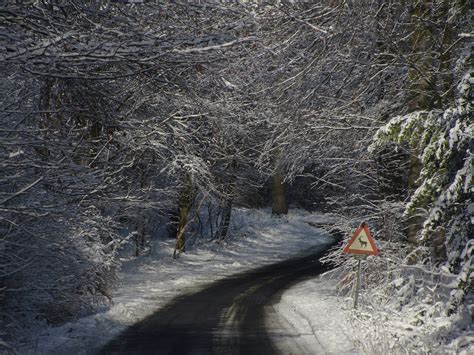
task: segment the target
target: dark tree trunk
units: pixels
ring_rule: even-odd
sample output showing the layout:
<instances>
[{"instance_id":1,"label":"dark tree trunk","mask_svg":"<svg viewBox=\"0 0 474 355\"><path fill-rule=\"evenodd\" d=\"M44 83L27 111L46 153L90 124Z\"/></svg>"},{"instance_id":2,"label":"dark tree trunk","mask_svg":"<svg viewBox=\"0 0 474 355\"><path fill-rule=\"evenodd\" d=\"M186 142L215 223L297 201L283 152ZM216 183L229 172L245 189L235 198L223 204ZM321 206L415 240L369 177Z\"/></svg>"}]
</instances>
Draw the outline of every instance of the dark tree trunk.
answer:
<instances>
[{"instance_id":1,"label":"dark tree trunk","mask_svg":"<svg viewBox=\"0 0 474 355\"><path fill-rule=\"evenodd\" d=\"M413 24L412 47L412 52L410 59L413 64L410 68L408 74L410 81L411 98L409 104L410 111L425 110L429 110L434 108L435 98L434 82L435 78L432 74L432 60L431 47L433 46L432 31L429 26L426 17L429 13L432 4L432 0L421 0L412 3L411 16L411 20ZM418 186L418 179L422 166L418 157L419 153L416 148L411 154L408 176L408 188L414 191ZM408 221L407 236L408 241L414 245L418 244L417 236L422 227L422 218L415 216Z\"/></svg>"},{"instance_id":2,"label":"dark tree trunk","mask_svg":"<svg viewBox=\"0 0 474 355\"><path fill-rule=\"evenodd\" d=\"M413 24L412 47L412 52L409 57L411 65L408 74L410 81L410 96L409 107L410 111L423 110L427 110L433 108L436 94L434 83L435 79L432 73L432 45L432 31L426 18L432 6L432 0L423 0L419 1L415 1L411 10L411 19Z\"/></svg>"},{"instance_id":3,"label":"dark tree trunk","mask_svg":"<svg viewBox=\"0 0 474 355\"><path fill-rule=\"evenodd\" d=\"M278 215L287 214L288 212L288 207L286 199L286 191L283 179L282 174L278 172L273 175L272 180L272 214Z\"/></svg>"},{"instance_id":4,"label":"dark tree trunk","mask_svg":"<svg viewBox=\"0 0 474 355\"><path fill-rule=\"evenodd\" d=\"M219 227L216 234L216 238L218 241L218 243L220 243L224 240L227 235L230 223L232 208L233 203L232 199L228 198L226 202L220 222Z\"/></svg>"},{"instance_id":5,"label":"dark tree trunk","mask_svg":"<svg viewBox=\"0 0 474 355\"><path fill-rule=\"evenodd\" d=\"M194 197L192 183L189 177L186 179L185 186L181 189L178 201L178 210L179 208L178 216L179 220L177 228L175 248L173 254L173 258L177 258L181 252L185 252L185 233L188 221L188 215L191 209Z\"/></svg>"}]
</instances>

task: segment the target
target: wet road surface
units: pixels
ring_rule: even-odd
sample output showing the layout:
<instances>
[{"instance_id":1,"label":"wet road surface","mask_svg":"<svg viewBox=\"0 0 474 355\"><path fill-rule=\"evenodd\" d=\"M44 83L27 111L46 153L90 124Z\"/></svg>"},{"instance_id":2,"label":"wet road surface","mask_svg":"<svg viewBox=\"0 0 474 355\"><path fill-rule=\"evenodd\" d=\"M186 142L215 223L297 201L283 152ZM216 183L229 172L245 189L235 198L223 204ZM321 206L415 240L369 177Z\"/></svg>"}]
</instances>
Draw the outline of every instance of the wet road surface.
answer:
<instances>
[{"instance_id":1,"label":"wet road surface","mask_svg":"<svg viewBox=\"0 0 474 355\"><path fill-rule=\"evenodd\" d=\"M324 254L323 250L256 269L215 282L206 288L192 294L184 295L175 299L165 307L127 329L102 349L101 354L258 354L276 354L280 353L271 340L275 335L284 333L284 326L274 322L269 330L265 323L265 315L272 311L271 304L278 301L283 291L296 283L315 276L327 270L318 260ZM307 349L299 348L297 336L287 334L289 340L294 354L306 353Z\"/></svg>"}]
</instances>

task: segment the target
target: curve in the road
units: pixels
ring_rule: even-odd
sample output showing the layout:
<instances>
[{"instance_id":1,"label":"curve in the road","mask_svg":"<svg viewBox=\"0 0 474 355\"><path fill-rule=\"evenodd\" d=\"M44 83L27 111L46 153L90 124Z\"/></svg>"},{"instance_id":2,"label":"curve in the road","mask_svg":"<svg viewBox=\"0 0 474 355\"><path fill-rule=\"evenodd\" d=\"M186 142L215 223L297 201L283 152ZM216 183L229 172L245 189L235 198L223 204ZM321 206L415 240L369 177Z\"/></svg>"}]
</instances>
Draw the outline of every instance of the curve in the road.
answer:
<instances>
[{"instance_id":1,"label":"curve in the road","mask_svg":"<svg viewBox=\"0 0 474 355\"><path fill-rule=\"evenodd\" d=\"M278 300L282 292L296 283L317 275L327 269L318 261L325 251L321 250L305 256L297 257L240 274L215 282L208 287L195 293L176 298L168 305L126 330L102 349L101 354L273 354L278 353L265 327L265 305Z\"/></svg>"}]
</instances>

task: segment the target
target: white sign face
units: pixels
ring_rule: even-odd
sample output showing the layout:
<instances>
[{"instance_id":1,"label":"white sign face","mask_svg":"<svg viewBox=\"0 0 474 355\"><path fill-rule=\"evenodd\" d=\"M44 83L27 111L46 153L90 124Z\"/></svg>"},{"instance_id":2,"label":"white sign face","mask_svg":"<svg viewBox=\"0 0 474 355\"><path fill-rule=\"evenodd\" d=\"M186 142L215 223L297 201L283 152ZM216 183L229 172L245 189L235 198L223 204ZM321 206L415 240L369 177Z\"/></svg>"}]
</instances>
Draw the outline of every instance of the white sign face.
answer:
<instances>
[{"instance_id":1,"label":"white sign face","mask_svg":"<svg viewBox=\"0 0 474 355\"><path fill-rule=\"evenodd\" d=\"M360 254L367 255L378 255L378 250L366 224L364 222L355 232L345 247L343 251L346 253Z\"/></svg>"},{"instance_id":2,"label":"white sign face","mask_svg":"<svg viewBox=\"0 0 474 355\"><path fill-rule=\"evenodd\" d=\"M350 246L349 249L352 250L370 251L373 252L374 250L370 242L369 241L366 233L365 230L362 230L354 241Z\"/></svg>"}]
</instances>

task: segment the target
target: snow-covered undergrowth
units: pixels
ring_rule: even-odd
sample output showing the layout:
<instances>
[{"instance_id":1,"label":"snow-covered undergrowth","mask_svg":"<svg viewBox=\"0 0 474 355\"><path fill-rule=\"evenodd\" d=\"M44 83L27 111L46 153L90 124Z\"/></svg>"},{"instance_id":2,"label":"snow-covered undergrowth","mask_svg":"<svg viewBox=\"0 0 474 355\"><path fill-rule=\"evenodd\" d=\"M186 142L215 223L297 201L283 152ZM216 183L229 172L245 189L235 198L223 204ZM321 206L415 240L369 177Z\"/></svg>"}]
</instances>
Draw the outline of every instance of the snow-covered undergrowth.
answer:
<instances>
[{"instance_id":1,"label":"snow-covered undergrowth","mask_svg":"<svg viewBox=\"0 0 474 355\"><path fill-rule=\"evenodd\" d=\"M340 266L326 273L322 278L336 283L338 295L341 301L340 306L351 313L350 319L351 327L350 337L360 351L370 354L379 354L383 353L398 354L412 353L421 354L474 354L474 328L472 322L472 305L474 298L471 293L463 305L454 313L448 313L451 292L457 288L456 276L436 269L430 270L424 265L407 265L405 258L409 251L408 246L401 243L377 241L380 253L377 257L369 256L362 264L362 278L358 310L353 310L353 287L355 280L357 260L350 257ZM326 258L334 260L336 254L342 257L340 249L335 251Z\"/></svg>"},{"instance_id":2,"label":"snow-covered undergrowth","mask_svg":"<svg viewBox=\"0 0 474 355\"><path fill-rule=\"evenodd\" d=\"M444 277L438 273L427 272L421 268L406 266L402 266L391 270L386 270L387 284L371 289L366 288L361 294L362 304L359 310L353 313L353 321L362 333L372 334L369 342L360 342L360 348L369 353L377 353L388 351L395 353L413 352L418 353L449 354L474 354L474 330L470 313L468 307L462 307L455 313L448 316L446 312L449 294L455 282L454 278ZM348 300L346 306L351 307ZM369 262L366 268L371 268Z\"/></svg>"},{"instance_id":3,"label":"snow-covered undergrowth","mask_svg":"<svg viewBox=\"0 0 474 355\"><path fill-rule=\"evenodd\" d=\"M279 218L272 218L269 210L234 209L230 232L225 241L220 244L203 239L196 239L176 261L171 257L175 240L158 236L153 242L151 255L123 261L123 265L121 273L122 281L120 286L113 295L113 306L101 313L86 317L59 327L51 327L41 333L33 335L33 343L20 349L21 353L49 354L70 353L89 353L98 349L125 328L162 307L174 297L181 294L194 291L215 280L256 267L281 260L308 250L309 248L332 242L331 237L314 227L316 223L327 222L326 216L300 211L291 211L287 217Z\"/></svg>"},{"instance_id":4,"label":"snow-covered undergrowth","mask_svg":"<svg viewBox=\"0 0 474 355\"><path fill-rule=\"evenodd\" d=\"M326 353L403 354L474 354L474 328L472 322L472 313L473 295L467 301L467 306L461 308L455 313L448 316L446 312L449 303L450 291L456 287L456 276L429 271L419 266L405 264L402 257L397 258L393 248L398 249L403 254L404 246L378 242L381 252L378 257L370 257L362 262L362 280L358 308L353 310L353 288L355 277L356 259L350 259L343 265L326 273L317 279L308 280L284 292L280 302L276 307L277 312L302 334L301 338L310 348L319 349ZM339 248L335 253L341 253Z\"/></svg>"}]
</instances>

